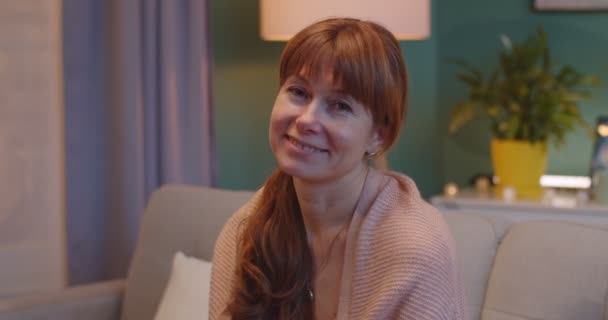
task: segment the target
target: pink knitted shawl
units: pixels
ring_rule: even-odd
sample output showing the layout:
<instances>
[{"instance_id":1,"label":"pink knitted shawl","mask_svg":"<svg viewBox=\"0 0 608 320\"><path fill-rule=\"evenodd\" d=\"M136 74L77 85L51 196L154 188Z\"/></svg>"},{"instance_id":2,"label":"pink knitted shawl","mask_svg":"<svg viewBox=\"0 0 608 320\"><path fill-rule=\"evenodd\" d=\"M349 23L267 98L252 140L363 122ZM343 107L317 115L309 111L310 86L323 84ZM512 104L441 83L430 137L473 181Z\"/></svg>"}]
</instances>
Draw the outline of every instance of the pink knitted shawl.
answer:
<instances>
[{"instance_id":1,"label":"pink knitted shawl","mask_svg":"<svg viewBox=\"0 0 608 320\"><path fill-rule=\"evenodd\" d=\"M361 197L377 197L370 199L371 207L365 212L356 211L347 233L345 254L337 318L341 320L371 319L458 320L464 319L464 298L457 270L451 234L441 214L422 199L413 181L408 177L398 173L371 170ZM262 193L258 192L249 202L235 213L225 226L217 241L213 258L210 294L209 320L230 319L224 312L231 298L235 269L239 231L243 221L254 209ZM370 188L366 185L375 183L379 188Z\"/></svg>"}]
</instances>

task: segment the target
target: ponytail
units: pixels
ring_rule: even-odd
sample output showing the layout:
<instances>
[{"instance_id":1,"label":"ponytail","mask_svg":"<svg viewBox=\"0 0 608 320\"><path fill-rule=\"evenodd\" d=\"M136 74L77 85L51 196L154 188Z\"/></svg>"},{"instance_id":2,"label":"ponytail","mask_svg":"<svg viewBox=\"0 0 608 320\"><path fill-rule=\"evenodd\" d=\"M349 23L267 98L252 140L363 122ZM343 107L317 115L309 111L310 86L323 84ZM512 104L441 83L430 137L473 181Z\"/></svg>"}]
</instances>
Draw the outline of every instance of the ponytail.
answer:
<instances>
[{"instance_id":1,"label":"ponytail","mask_svg":"<svg viewBox=\"0 0 608 320\"><path fill-rule=\"evenodd\" d=\"M309 288L313 278L313 261L299 205L291 177L278 168L267 180L263 189L260 204L246 222L238 248L237 273L232 302L226 308L233 320L250 320L285 319L292 320L313 318L313 305L309 295Z\"/></svg>"}]
</instances>

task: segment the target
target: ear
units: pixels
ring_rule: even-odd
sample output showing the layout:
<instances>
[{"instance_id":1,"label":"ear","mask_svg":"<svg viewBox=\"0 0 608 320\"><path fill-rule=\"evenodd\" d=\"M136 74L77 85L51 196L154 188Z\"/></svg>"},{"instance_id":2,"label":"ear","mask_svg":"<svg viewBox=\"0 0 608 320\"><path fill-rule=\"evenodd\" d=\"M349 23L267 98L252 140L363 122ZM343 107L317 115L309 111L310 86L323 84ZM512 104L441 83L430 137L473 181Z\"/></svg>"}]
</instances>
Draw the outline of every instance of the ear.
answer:
<instances>
[{"instance_id":1,"label":"ear","mask_svg":"<svg viewBox=\"0 0 608 320\"><path fill-rule=\"evenodd\" d=\"M386 131L384 127L377 127L373 130L372 135L370 141L366 150L368 154L373 154L378 152L382 146L384 142L385 134L386 136Z\"/></svg>"}]
</instances>

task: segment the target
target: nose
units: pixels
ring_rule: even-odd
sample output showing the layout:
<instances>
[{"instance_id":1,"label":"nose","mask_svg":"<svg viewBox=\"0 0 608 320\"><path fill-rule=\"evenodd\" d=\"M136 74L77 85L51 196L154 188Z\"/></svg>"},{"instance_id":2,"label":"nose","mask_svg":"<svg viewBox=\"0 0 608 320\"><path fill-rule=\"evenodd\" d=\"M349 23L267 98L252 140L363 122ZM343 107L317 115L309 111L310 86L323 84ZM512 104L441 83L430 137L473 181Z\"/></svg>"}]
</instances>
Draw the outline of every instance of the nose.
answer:
<instances>
[{"instance_id":1,"label":"nose","mask_svg":"<svg viewBox=\"0 0 608 320\"><path fill-rule=\"evenodd\" d=\"M311 134L320 132L322 125L321 119L322 115L322 107L321 102L315 99L305 106L303 106L300 113L295 120L295 124L298 131L303 134Z\"/></svg>"}]
</instances>

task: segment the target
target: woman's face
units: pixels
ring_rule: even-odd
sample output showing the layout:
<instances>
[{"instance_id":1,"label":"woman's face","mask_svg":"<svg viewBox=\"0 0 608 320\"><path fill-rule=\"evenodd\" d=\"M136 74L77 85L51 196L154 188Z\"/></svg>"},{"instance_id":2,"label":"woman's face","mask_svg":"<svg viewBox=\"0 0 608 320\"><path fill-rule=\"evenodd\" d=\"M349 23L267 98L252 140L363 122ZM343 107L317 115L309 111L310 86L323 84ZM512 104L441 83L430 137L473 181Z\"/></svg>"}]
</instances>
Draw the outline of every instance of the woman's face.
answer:
<instances>
[{"instance_id":1,"label":"woman's face","mask_svg":"<svg viewBox=\"0 0 608 320\"><path fill-rule=\"evenodd\" d=\"M269 138L272 150L281 169L292 176L306 180L319 182L337 179L365 166L364 157L365 152L376 152L382 142L378 131L374 127L371 113L361 104L353 99L348 93L342 91L338 83L333 81L331 72L323 72L319 79L307 79L302 76L293 76L286 80L279 92L274 105L270 121Z\"/></svg>"}]
</instances>

